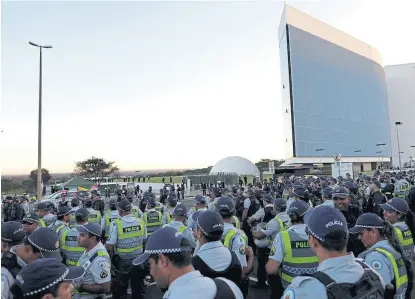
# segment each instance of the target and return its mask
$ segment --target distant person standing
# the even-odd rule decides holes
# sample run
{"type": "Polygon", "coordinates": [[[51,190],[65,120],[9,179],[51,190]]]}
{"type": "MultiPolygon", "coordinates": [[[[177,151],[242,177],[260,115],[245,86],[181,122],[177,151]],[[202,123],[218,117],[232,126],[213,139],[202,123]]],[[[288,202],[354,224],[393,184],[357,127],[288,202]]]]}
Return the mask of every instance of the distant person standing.
{"type": "Polygon", "coordinates": [[[246,187],[247,183],[247,176],[245,175],[243,179],[244,180],[244,184],[246,187]]]}
{"type": "Polygon", "coordinates": [[[203,196],[206,196],[206,192],[207,186],[205,182],[202,182],[201,186],[202,188],[203,196]]]}
{"type": "Polygon", "coordinates": [[[162,176],[162,182],[164,185],[165,181],[165,176],[162,176]]]}
{"type": "Polygon", "coordinates": [[[177,186],[177,197],[180,202],[181,189],[178,183],[177,186]]]}
{"type": "Polygon", "coordinates": [[[171,175],[170,177],[170,184],[172,184],[173,183],[173,179],[171,175]]]}

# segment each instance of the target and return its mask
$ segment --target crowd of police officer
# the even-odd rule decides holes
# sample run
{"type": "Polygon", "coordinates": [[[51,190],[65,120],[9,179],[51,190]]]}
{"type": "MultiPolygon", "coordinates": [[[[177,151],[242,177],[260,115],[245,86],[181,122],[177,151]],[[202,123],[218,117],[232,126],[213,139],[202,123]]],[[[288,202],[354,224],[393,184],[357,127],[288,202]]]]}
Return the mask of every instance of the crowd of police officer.
{"type": "MultiPolygon", "coordinates": [[[[194,208],[189,208],[177,200],[175,193],[164,190],[158,202],[151,191],[144,192],[138,206],[133,205],[135,195],[126,193],[108,202],[109,210],[105,212],[94,204],[96,200],[88,199],[80,205],[79,199],[72,199],[70,209],[64,200],[56,211],[48,202],[39,203],[34,211],[27,211],[20,221],[8,221],[2,224],[2,281],[4,298],[11,298],[10,289],[16,298],[28,297],[15,281],[28,264],[42,258],[56,258],[68,267],[83,267],[83,276],[72,281],[72,296],[81,299],[95,299],[111,292],[114,298],[127,298],[127,286],[131,286],[132,298],[146,298],[145,280],[152,279],[161,287],[168,290],[163,297],[173,299],[174,279],[181,280],[180,275],[202,281],[202,276],[213,280],[209,284],[218,291],[213,297],[197,294],[202,298],[219,298],[220,294],[233,298],[246,298],[249,290],[249,275],[254,269],[254,255],[258,257],[256,289],[271,286],[271,298],[311,298],[318,294],[318,298],[410,298],[413,276],[410,262],[414,249],[413,235],[414,227],[412,211],[410,205],[413,201],[412,173],[377,173],[371,178],[362,175],[354,181],[348,174],[345,178],[300,178],[286,176],[277,181],[271,179],[254,185],[234,186],[230,189],[213,187],[209,189],[208,197],[196,195],[194,208]],[[168,276],[168,270],[177,273],[177,277],[168,276]]],[[[36,299],[50,289],[34,285],[41,290],[32,294],[36,299]]],[[[181,296],[187,298],[194,290],[189,290],[189,294],[183,292],[181,296]]],[[[53,289],[52,296],[58,297],[59,290],[53,289]]]]}

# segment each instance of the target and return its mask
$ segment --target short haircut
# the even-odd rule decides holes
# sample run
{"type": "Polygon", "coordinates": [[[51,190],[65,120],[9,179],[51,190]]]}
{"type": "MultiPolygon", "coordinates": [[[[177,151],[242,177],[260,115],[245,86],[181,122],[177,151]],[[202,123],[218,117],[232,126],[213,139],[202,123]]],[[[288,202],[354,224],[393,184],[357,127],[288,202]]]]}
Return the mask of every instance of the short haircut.
{"type": "Polygon", "coordinates": [[[342,251],[347,248],[348,238],[348,233],[344,231],[339,230],[328,233],[325,237],[323,242],[318,240],[322,247],[329,251],[338,251],[338,252],[342,251]]]}

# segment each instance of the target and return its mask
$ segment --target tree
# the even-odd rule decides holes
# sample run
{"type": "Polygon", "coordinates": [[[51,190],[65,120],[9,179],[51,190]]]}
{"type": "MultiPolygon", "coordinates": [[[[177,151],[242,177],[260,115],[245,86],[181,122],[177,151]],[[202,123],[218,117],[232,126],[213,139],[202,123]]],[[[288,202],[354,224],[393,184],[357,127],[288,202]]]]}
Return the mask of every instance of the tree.
{"type": "MultiPolygon", "coordinates": [[[[47,169],[43,169],[42,167],[42,182],[45,183],[49,182],[49,181],[51,178],[52,177],[47,169]]],[[[35,187],[36,186],[37,180],[37,169],[30,171],[29,177],[34,183],[35,187]]]]}
{"type": "Polygon", "coordinates": [[[97,183],[98,185],[102,182],[105,177],[112,175],[116,175],[119,170],[114,161],[106,162],[103,158],[99,158],[92,156],[92,157],[87,159],[87,160],[76,162],[75,169],[75,173],[97,183]]]}

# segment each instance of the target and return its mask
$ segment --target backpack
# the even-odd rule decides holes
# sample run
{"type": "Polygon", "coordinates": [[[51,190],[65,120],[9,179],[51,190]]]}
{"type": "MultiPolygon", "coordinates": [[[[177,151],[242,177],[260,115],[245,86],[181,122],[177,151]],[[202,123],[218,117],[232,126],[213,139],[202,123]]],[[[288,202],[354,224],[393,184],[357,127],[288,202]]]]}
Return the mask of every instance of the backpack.
{"type": "Polygon", "coordinates": [[[3,267],[7,269],[12,275],[15,278],[22,268],[17,262],[17,259],[16,254],[10,252],[6,252],[2,254],[1,261],[1,267],[3,267]]]}
{"type": "Polygon", "coordinates": [[[216,286],[217,290],[216,294],[214,298],[217,299],[236,299],[234,293],[228,284],[223,280],[219,278],[218,278],[213,279],[213,280],[216,286]]]}
{"type": "Polygon", "coordinates": [[[325,285],[326,290],[328,299],[384,299],[385,290],[382,284],[378,275],[371,269],[365,264],[357,260],[356,260],[363,268],[365,270],[363,276],[355,283],[337,283],[326,274],[319,271],[312,274],[302,275],[305,276],[309,276],[313,277],[318,280],[325,285]]]}

